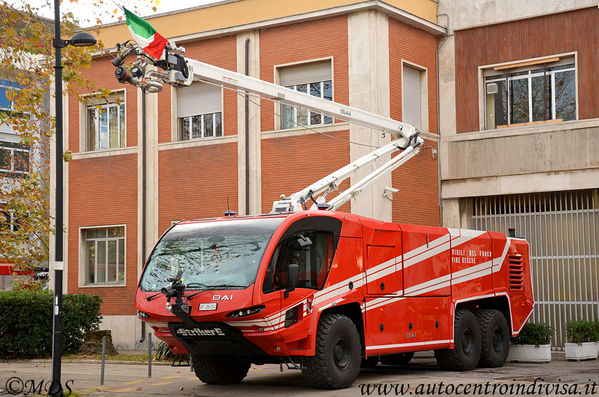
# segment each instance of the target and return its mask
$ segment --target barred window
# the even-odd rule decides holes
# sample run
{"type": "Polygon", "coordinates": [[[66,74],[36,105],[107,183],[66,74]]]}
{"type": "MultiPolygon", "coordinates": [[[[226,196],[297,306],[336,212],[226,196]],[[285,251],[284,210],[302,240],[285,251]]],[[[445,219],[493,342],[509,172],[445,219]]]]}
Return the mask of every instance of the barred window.
{"type": "Polygon", "coordinates": [[[492,129],[515,124],[528,123],[551,120],[575,120],[577,103],[576,98],[576,71],[574,62],[557,62],[533,65],[532,67],[487,71],[485,78],[486,110],[486,129],[492,129]]]}

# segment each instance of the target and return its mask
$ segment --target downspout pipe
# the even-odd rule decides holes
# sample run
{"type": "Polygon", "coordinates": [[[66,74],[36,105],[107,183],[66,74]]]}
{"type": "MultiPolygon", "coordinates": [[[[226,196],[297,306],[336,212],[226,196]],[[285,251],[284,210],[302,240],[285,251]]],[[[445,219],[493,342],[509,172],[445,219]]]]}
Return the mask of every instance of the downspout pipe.
{"type": "MultiPolygon", "coordinates": [[[[140,153],[142,158],[142,205],[142,211],[141,218],[142,216],[141,235],[141,254],[142,262],[145,262],[146,248],[146,188],[147,184],[146,169],[146,140],[146,91],[142,89],[141,105],[142,109],[141,147],[140,153]]],[[[142,320],[141,329],[141,338],[138,343],[142,343],[145,341],[146,333],[146,322],[142,320]]]]}
{"type": "Polygon", "coordinates": [[[442,189],[442,182],[441,161],[440,157],[441,149],[440,106],[440,82],[439,59],[439,55],[440,51],[447,41],[449,37],[450,27],[450,19],[448,14],[439,14],[438,17],[443,16],[447,17],[447,23],[445,35],[443,42],[437,47],[436,54],[436,86],[437,96],[436,100],[437,114],[437,133],[439,138],[437,150],[438,176],[438,202],[440,214],[440,226],[443,226],[443,212],[442,189]]]}
{"type": "MultiPolygon", "coordinates": [[[[249,128],[250,122],[249,117],[249,95],[246,90],[245,97],[244,130],[245,138],[245,211],[246,215],[250,215],[250,170],[249,172],[250,164],[250,159],[249,138],[250,140],[249,128]]],[[[250,75],[249,68],[249,55],[250,39],[248,38],[245,42],[245,75],[248,76],[250,75]]]]}

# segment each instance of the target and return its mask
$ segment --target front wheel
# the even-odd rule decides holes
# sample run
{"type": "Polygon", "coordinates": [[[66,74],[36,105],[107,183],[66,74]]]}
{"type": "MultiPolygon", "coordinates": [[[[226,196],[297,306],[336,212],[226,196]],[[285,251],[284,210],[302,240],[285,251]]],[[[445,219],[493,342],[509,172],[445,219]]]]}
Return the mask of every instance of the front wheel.
{"type": "Polygon", "coordinates": [[[360,369],[362,351],[360,337],[354,323],[346,316],[339,314],[323,314],[319,321],[316,340],[316,351],[314,357],[308,357],[304,359],[304,367],[302,374],[305,380],[314,387],[326,389],[338,389],[350,387],[357,377],[360,369]]]}
{"type": "Polygon", "coordinates": [[[192,363],[195,374],[202,382],[209,384],[218,384],[223,385],[240,383],[246,376],[251,365],[249,361],[247,360],[229,356],[212,356],[192,354],[192,363]]]}
{"type": "Polygon", "coordinates": [[[457,370],[461,371],[474,369],[478,364],[481,354],[481,331],[476,317],[470,310],[464,309],[458,309],[455,314],[454,325],[454,349],[449,349],[435,350],[435,356],[439,365],[443,368],[449,370],[457,370]]]}

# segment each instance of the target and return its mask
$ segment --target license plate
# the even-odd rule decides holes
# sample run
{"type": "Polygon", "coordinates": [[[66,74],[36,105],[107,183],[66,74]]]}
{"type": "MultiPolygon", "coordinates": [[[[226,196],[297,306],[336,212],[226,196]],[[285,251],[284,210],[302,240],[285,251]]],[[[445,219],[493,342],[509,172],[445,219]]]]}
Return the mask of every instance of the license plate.
{"type": "Polygon", "coordinates": [[[217,309],[217,303],[201,303],[199,306],[199,311],[213,311],[217,309]]]}

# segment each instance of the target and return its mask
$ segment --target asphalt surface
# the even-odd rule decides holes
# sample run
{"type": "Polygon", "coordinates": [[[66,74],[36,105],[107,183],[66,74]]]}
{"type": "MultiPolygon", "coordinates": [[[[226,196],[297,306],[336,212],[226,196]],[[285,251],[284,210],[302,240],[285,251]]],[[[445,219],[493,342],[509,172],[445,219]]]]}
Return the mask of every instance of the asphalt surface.
{"type": "MultiPolygon", "coordinates": [[[[288,396],[347,396],[445,395],[468,396],[495,395],[499,396],[512,395],[558,396],[569,395],[599,395],[599,360],[572,362],[565,361],[563,353],[554,353],[552,363],[543,364],[507,363],[504,367],[492,369],[483,368],[465,372],[442,371],[436,364],[436,360],[428,354],[417,356],[408,366],[380,366],[373,369],[363,369],[353,387],[343,390],[317,390],[304,385],[300,371],[286,369],[281,373],[278,365],[253,366],[244,381],[240,385],[215,386],[202,384],[187,367],[175,367],[168,365],[153,365],[150,379],[147,364],[106,361],[104,386],[100,385],[100,361],[62,362],[62,382],[68,382],[65,394],[72,390],[74,395],[99,397],[134,396],[261,396],[269,395],[288,396]]],[[[40,380],[46,384],[51,377],[51,361],[24,361],[0,362],[0,395],[37,395],[40,380]]]]}

